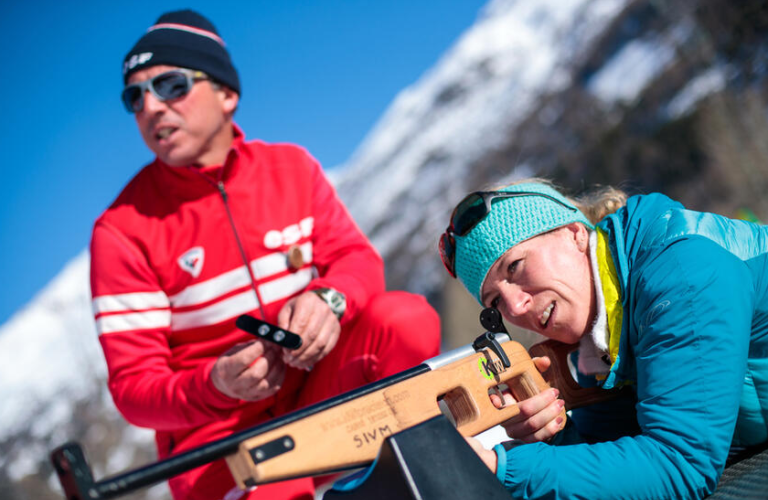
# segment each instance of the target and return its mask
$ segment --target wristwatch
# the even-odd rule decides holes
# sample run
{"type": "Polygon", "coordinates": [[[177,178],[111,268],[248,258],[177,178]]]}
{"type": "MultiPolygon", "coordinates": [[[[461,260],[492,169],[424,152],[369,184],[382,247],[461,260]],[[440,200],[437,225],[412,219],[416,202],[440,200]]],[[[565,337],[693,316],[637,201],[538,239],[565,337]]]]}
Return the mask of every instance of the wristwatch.
{"type": "Polygon", "coordinates": [[[326,303],[337,317],[340,320],[346,309],[346,297],[340,292],[331,288],[320,288],[320,289],[311,290],[326,303]]]}

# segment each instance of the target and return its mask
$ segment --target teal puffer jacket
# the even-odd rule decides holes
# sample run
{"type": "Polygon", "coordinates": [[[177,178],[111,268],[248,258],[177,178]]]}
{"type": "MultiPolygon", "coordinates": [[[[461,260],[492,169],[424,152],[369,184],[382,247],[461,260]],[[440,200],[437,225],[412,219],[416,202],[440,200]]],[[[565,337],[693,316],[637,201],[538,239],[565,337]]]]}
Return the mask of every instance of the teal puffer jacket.
{"type": "Polygon", "coordinates": [[[605,384],[606,388],[629,380],[633,389],[629,404],[623,400],[574,412],[571,427],[559,437],[559,446],[538,443],[519,446],[499,455],[498,475],[515,498],[660,499],[703,498],[715,489],[731,445],[752,445],[768,440],[768,228],[711,214],[690,211],[661,194],[630,197],[626,206],[601,221],[597,226],[606,232],[621,286],[623,318],[619,355],[605,384]]]}

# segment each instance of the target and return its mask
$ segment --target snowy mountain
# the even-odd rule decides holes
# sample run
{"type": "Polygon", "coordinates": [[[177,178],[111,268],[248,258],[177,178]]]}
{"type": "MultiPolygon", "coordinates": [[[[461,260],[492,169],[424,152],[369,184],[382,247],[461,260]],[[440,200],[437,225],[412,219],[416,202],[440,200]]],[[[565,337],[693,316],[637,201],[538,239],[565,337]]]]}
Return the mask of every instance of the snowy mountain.
{"type": "MultiPolygon", "coordinates": [[[[569,64],[577,54],[582,53],[629,0],[543,0],[535,2],[498,0],[488,5],[483,14],[446,55],[415,84],[402,91],[347,164],[339,186],[356,218],[365,229],[388,223],[382,212],[397,209],[395,214],[433,212],[444,218],[445,208],[466,192],[466,180],[472,178],[469,167],[491,151],[508,143],[510,133],[534,110],[543,96],[568,87],[571,83],[569,64]],[[410,193],[406,207],[398,203],[404,193],[410,193]]],[[[377,241],[378,248],[386,254],[412,227],[388,236],[385,230],[377,241]]],[[[420,217],[388,217],[404,224],[420,217]]],[[[512,173],[514,165],[509,165],[508,173],[512,173]]]]}
{"type": "MultiPolygon", "coordinates": [[[[58,492],[58,485],[47,462],[50,451],[56,446],[76,437],[89,445],[96,442],[109,442],[114,450],[107,459],[94,464],[98,477],[125,469],[140,457],[145,461],[150,459],[154,435],[149,430],[126,426],[114,407],[106,387],[106,367],[98,341],[91,311],[88,253],[84,251],[75,258],[25,307],[0,328],[0,412],[0,498],[22,498],[27,496],[8,494],[17,491],[18,485],[30,482],[28,478],[37,477],[44,485],[24,487],[28,498],[56,498],[52,492],[58,492]]],[[[164,487],[153,491],[149,498],[163,498],[164,487]]]]}
{"type": "Polygon", "coordinates": [[[568,88],[572,83],[571,63],[577,55],[585,51],[629,2],[625,0],[545,0],[533,2],[510,0],[497,0],[489,4],[479,19],[420,81],[400,93],[388,110],[347,164],[338,188],[352,213],[385,257],[405,252],[415,260],[406,259],[388,275],[407,276],[407,281],[395,278],[389,282],[428,295],[443,283],[443,274],[436,253],[436,238],[445,227],[450,210],[470,189],[490,180],[501,183],[532,173],[527,165],[514,163],[503,167],[490,179],[483,179],[473,168],[491,152],[504,148],[516,129],[540,104],[543,97],[568,88]]]}
{"type": "MultiPolygon", "coordinates": [[[[533,175],[548,176],[578,191],[591,178],[598,182],[628,181],[640,188],[665,188],[665,181],[639,177],[618,163],[601,166],[613,175],[584,172],[586,161],[573,151],[589,151],[618,128],[643,128],[649,134],[696,111],[698,103],[745,76],[737,60],[730,60],[715,47],[717,33],[710,33],[709,14],[734,15],[711,5],[712,12],[699,6],[699,2],[672,2],[675,6],[644,1],[616,0],[541,0],[537,1],[497,0],[489,3],[482,16],[418,82],[402,91],[345,166],[338,184],[340,193],[357,220],[382,253],[388,265],[388,284],[419,292],[436,301],[446,279],[436,252],[437,237],[446,227],[452,207],[467,193],[482,186],[497,185],[533,175]]],[[[764,82],[764,70],[757,76],[764,82]]]]}
{"type": "Polygon", "coordinates": [[[37,432],[44,434],[50,433],[57,415],[70,415],[72,410],[62,401],[57,401],[55,395],[68,391],[74,399],[88,395],[94,380],[105,376],[106,370],[104,362],[100,355],[90,308],[90,290],[87,285],[89,260],[87,253],[83,252],[70,262],[27,306],[12,317],[0,330],[0,351],[6,359],[0,365],[0,378],[4,403],[0,410],[0,439],[19,431],[19,427],[28,425],[30,415],[26,409],[50,400],[58,403],[45,409],[45,414],[37,414],[36,424],[42,427],[37,432]]]}
{"type": "MultiPolygon", "coordinates": [[[[436,307],[448,312],[455,309],[435,247],[454,204],[470,190],[532,175],[548,176],[575,191],[595,182],[619,184],[623,180],[637,190],[660,189],[696,207],[729,213],[746,206],[765,219],[768,209],[763,195],[768,189],[768,157],[764,138],[768,136],[766,72],[768,34],[762,2],[730,3],[726,0],[663,2],[647,0],[491,0],[473,26],[423,77],[400,93],[339,174],[334,175],[340,195],[386,260],[389,286],[424,293],[436,307]]],[[[152,459],[151,433],[125,426],[105,391],[105,368],[91,318],[88,282],[88,255],[84,252],[71,262],[33,301],[0,328],[0,496],[4,498],[61,498],[47,459],[48,450],[68,439],[83,441],[98,477],[152,459]]],[[[443,321],[446,333],[457,327],[454,321],[443,321]]],[[[163,497],[165,489],[151,491],[148,497],[163,497]]]]}

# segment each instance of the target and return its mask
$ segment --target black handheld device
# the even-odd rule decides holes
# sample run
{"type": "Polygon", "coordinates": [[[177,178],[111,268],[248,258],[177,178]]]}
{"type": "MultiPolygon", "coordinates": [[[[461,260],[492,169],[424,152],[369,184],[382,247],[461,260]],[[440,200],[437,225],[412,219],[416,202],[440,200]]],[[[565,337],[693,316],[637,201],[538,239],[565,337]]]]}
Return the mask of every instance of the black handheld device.
{"type": "Polygon", "coordinates": [[[254,317],[245,314],[240,316],[236,320],[236,326],[240,329],[259,338],[267,340],[285,348],[293,350],[300,348],[302,344],[302,339],[299,335],[254,317]]]}

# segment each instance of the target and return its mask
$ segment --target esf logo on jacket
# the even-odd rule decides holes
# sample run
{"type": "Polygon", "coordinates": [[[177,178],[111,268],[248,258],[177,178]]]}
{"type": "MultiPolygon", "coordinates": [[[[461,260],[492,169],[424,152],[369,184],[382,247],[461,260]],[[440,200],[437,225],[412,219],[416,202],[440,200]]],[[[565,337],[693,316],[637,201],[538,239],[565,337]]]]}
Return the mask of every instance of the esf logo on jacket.
{"type": "Polygon", "coordinates": [[[307,217],[296,224],[292,224],[281,230],[271,230],[266,233],[264,237],[264,244],[266,248],[273,249],[283,246],[291,245],[299,241],[301,238],[308,237],[312,234],[314,221],[313,217],[307,217]]]}

